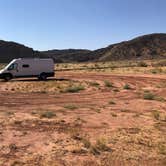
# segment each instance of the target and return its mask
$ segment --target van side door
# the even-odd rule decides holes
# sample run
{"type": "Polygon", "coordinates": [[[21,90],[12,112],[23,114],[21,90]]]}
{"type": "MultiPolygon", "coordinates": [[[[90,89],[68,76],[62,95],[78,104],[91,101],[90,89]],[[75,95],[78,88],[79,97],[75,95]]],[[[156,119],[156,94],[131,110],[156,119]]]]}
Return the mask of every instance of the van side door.
{"type": "Polygon", "coordinates": [[[26,76],[24,77],[28,76],[31,76],[32,75],[31,71],[31,67],[30,63],[29,63],[24,62],[20,64],[20,68],[19,75],[22,76],[26,76]]]}

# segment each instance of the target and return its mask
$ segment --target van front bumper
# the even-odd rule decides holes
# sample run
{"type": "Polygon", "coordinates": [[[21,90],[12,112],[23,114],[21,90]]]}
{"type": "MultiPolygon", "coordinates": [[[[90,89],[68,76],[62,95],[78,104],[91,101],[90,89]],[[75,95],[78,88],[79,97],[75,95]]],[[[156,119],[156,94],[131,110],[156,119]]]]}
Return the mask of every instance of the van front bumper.
{"type": "Polygon", "coordinates": [[[4,79],[5,75],[4,73],[0,73],[0,79],[4,79]]]}
{"type": "Polygon", "coordinates": [[[0,79],[3,79],[4,77],[4,75],[0,73],[0,79]]]}

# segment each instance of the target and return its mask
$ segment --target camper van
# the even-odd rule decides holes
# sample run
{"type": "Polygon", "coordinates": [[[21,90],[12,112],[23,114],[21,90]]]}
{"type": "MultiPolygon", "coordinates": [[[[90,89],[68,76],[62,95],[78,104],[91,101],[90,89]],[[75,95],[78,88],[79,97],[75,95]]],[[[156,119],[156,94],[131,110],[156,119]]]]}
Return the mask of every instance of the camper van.
{"type": "Polygon", "coordinates": [[[48,76],[49,77],[55,76],[54,75],[54,64],[53,59],[47,58],[49,59],[31,58],[18,58],[20,59],[15,59],[10,62],[4,69],[0,70],[0,78],[1,78],[7,81],[11,80],[12,78],[29,77],[36,77],[41,80],[46,80],[48,76]]]}

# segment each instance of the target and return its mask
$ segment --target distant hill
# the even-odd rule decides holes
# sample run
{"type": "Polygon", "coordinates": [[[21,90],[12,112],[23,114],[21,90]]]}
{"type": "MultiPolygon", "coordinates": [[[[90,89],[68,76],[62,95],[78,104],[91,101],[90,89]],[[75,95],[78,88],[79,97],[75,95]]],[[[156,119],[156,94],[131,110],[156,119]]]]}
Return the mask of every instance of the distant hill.
{"type": "Polygon", "coordinates": [[[44,58],[48,57],[53,58],[56,63],[69,62],[79,62],[100,61],[125,60],[140,59],[140,60],[147,59],[153,59],[166,58],[166,34],[162,33],[159,34],[152,34],[146,35],[127,41],[111,45],[105,48],[98,49],[93,51],[90,50],[80,49],[51,50],[39,52],[20,44],[12,42],[8,42],[0,40],[0,61],[1,63],[5,62],[9,62],[11,60],[15,58],[22,57],[39,57],[44,58]]]}
{"type": "Polygon", "coordinates": [[[45,51],[41,52],[40,57],[48,57],[53,58],[55,62],[59,63],[66,62],[80,62],[89,61],[88,57],[91,52],[90,50],[76,49],[67,49],[63,50],[53,50],[45,51]]]}

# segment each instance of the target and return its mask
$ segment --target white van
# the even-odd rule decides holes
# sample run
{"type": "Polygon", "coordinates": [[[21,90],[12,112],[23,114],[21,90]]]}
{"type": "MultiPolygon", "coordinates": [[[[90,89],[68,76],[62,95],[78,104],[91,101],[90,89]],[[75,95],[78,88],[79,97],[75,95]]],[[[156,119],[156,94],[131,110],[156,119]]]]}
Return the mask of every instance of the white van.
{"type": "Polygon", "coordinates": [[[4,69],[0,70],[0,78],[4,79],[7,81],[8,81],[13,78],[26,77],[37,77],[41,80],[46,80],[48,76],[49,77],[55,76],[54,75],[54,64],[53,59],[48,58],[48,59],[30,58],[18,58],[20,59],[15,59],[10,62],[4,69]]]}

